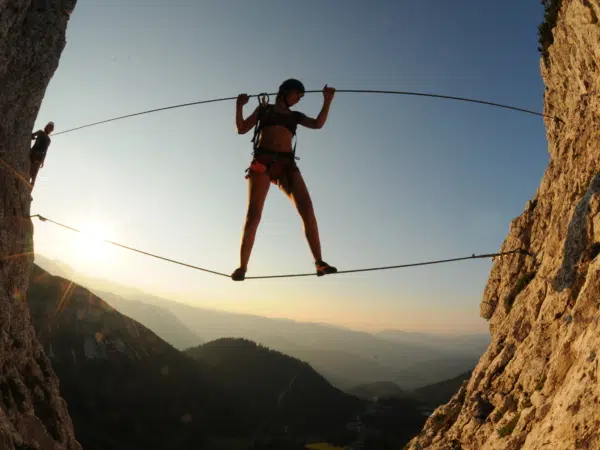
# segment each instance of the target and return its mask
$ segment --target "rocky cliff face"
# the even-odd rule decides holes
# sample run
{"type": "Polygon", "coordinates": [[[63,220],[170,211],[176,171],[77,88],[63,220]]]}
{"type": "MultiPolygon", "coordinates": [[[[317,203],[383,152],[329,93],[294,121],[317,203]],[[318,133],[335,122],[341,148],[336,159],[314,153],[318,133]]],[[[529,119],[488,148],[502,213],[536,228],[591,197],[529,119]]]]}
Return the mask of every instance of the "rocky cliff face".
{"type": "Polygon", "coordinates": [[[59,59],[65,45],[65,32],[70,13],[74,9],[76,0],[1,0],[0,5],[0,424],[0,449],[79,449],[65,402],[60,396],[58,380],[35,337],[25,299],[33,259],[32,224],[29,218],[30,190],[28,183],[30,135],[46,88],[58,65],[59,59]]]}
{"type": "Polygon", "coordinates": [[[528,202],[523,214],[512,222],[509,234],[502,246],[502,251],[520,247],[527,249],[533,256],[517,255],[497,260],[493,266],[481,305],[481,316],[489,320],[492,341],[472,375],[448,404],[438,409],[428,420],[421,434],[411,441],[409,448],[442,450],[495,449],[600,449],[600,385],[598,379],[598,360],[600,356],[600,256],[600,135],[600,0],[562,0],[548,61],[541,60],[541,72],[546,85],[545,113],[560,117],[564,123],[546,119],[550,161],[535,197],[528,202]]]}

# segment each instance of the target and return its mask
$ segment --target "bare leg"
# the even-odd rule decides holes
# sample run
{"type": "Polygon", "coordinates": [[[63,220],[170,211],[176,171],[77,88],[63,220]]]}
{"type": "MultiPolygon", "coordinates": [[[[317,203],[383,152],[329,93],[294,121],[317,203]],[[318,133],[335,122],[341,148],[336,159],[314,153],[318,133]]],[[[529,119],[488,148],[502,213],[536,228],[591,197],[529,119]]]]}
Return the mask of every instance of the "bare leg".
{"type": "Polygon", "coordinates": [[[308,190],[301,173],[298,171],[291,174],[294,190],[289,196],[301,217],[306,238],[316,263],[322,261],[321,247],[317,221],[314,210],[313,204],[308,190]]]}
{"type": "Polygon", "coordinates": [[[249,191],[248,206],[241,245],[240,258],[240,268],[246,270],[254,242],[258,226],[260,222],[266,197],[270,187],[270,181],[269,176],[265,173],[250,172],[250,176],[248,180],[249,191]]]}

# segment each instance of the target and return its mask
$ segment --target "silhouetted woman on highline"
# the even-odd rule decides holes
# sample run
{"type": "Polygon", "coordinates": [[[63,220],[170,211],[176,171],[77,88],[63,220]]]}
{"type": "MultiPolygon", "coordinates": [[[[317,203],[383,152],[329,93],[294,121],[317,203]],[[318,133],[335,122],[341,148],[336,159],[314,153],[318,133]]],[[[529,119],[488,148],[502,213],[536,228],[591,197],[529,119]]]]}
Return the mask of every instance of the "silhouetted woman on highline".
{"type": "Polygon", "coordinates": [[[234,281],[244,281],[257,229],[260,222],[264,204],[271,183],[277,185],[293,202],[303,222],[306,238],[315,261],[316,275],[320,276],[337,272],[336,268],[331,266],[322,260],[319,232],[311,198],[301,173],[295,162],[295,148],[291,145],[298,125],[313,129],[320,129],[325,124],[330,106],[336,90],[326,85],[323,90],[324,101],[321,111],[316,119],[308,117],[301,112],[289,110],[292,106],[296,105],[304,95],[305,89],[300,80],[288,79],[281,84],[274,104],[260,104],[247,119],[243,118],[242,109],[249,99],[248,94],[239,94],[236,104],[236,126],[239,134],[245,134],[256,126],[254,138],[254,157],[248,170],[249,199],[240,252],[240,265],[231,276],[234,281]]]}

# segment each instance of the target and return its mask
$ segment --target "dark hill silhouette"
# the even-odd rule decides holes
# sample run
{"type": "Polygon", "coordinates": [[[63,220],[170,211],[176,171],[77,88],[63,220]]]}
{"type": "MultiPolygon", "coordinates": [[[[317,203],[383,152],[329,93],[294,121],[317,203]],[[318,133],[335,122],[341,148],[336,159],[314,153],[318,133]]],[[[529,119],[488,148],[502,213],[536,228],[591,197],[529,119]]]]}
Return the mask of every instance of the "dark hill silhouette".
{"type": "Polygon", "coordinates": [[[67,402],[77,438],[86,450],[130,450],[247,449],[254,443],[284,442],[292,447],[302,441],[330,441],[345,445],[356,439],[358,431],[346,426],[362,416],[368,417],[371,428],[397,443],[404,442],[417,431],[422,416],[413,405],[398,405],[392,412],[407,420],[390,426],[388,409],[382,414],[372,409],[368,402],[342,392],[330,384],[307,363],[243,339],[220,339],[183,352],[179,351],[141,324],[125,316],[88,290],[66,279],[53,276],[34,265],[27,297],[31,317],[37,336],[59,377],[61,394],[67,402]]]}
{"type": "Polygon", "coordinates": [[[349,393],[359,398],[370,400],[378,398],[394,398],[401,399],[410,397],[410,395],[394,383],[390,382],[375,382],[373,383],[361,384],[348,390],[349,393]]]}
{"type": "Polygon", "coordinates": [[[457,392],[464,381],[470,379],[472,371],[467,371],[454,378],[419,388],[410,393],[411,395],[430,410],[433,410],[439,406],[448,403],[454,394],[457,392]]]}
{"type": "Polygon", "coordinates": [[[120,312],[142,323],[179,350],[224,337],[242,337],[307,362],[331,383],[345,391],[357,385],[385,380],[393,382],[407,391],[457,376],[475,365],[489,341],[489,335],[481,334],[458,336],[388,330],[373,334],[325,324],[299,322],[287,319],[279,319],[200,308],[156,296],[132,287],[78,273],[63,263],[36,255],[36,260],[43,268],[58,275],[68,273],[68,278],[87,288],[107,301],[120,312]]]}
{"type": "Polygon", "coordinates": [[[361,400],[354,396],[344,393],[331,385],[307,363],[243,338],[222,338],[186,351],[190,355],[211,366],[227,388],[235,392],[235,398],[246,399],[245,412],[254,412],[265,419],[264,425],[272,434],[286,430],[286,435],[309,436],[316,431],[324,440],[342,445],[352,440],[370,444],[362,448],[399,448],[419,430],[425,421],[425,417],[420,411],[420,405],[413,398],[381,398],[374,402],[361,400]]]}
{"type": "Polygon", "coordinates": [[[366,403],[333,387],[307,363],[242,338],[222,338],[188,350],[187,354],[211,367],[227,389],[232,392],[235,398],[244,399],[243,408],[245,413],[263,418],[263,426],[272,432],[285,431],[293,435],[312,433],[330,434],[333,430],[340,430],[358,414],[365,410],[366,403]]]}
{"type": "Polygon", "coordinates": [[[207,438],[216,435],[243,435],[249,432],[239,426],[245,422],[236,411],[234,403],[205,365],[183,354],[165,342],[144,326],[114,310],[111,306],[85,289],[62,278],[53,276],[34,265],[27,297],[32,320],[36,333],[60,380],[60,390],[68,405],[78,439],[85,450],[116,449],[136,450],[206,448],[207,438]]]}
{"type": "MultiPolygon", "coordinates": [[[[132,300],[105,288],[98,282],[95,287],[89,286],[88,281],[95,279],[79,273],[74,269],[61,261],[51,259],[39,254],[35,254],[35,264],[50,274],[70,280],[83,287],[87,288],[96,295],[101,298],[119,312],[143,324],[161,338],[179,350],[198,345],[205,341],[194,333],[167,309],[153,304],[132,300]]],[[[130,292],[126,287],[122,287],[121,291],[130,292]]],[[[110,288],[118,287],[114,284],[110,288]]]]}

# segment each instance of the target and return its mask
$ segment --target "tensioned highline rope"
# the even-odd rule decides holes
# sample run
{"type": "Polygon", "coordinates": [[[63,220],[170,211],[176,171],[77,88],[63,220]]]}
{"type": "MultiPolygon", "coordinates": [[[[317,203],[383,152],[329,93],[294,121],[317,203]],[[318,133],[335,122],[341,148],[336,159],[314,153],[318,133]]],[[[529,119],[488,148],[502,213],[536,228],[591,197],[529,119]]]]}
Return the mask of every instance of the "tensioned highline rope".
{"type": "MultiPolygon", "coordinates": [[[[461,97],[436,94],[403,91],[385,90],[369,90],[347,89],[336,89],[336,93],[371,93],[380,94],[403,95],[419,96],[455,100],[476,103],[508,109],[539,116],[551,118],[557,121],[563,122],[560,118],[553,116],[526,109],[498,103],[461,97]]],[[[175,105],[153,109],[112,118],[80,126],[55,133],[54,136],[68,133],[73,131],[135,116],[157,112],[172,109],[195,105],[233,100],[237,99],[237,95],[233,97],[226,97],[199,101],[175,105]]],[[[276,95],[276,93],[264,94],[257,94],[249,95],[249,97],[259,97],[263,95],[276,95]]],[[[320,90],[309,90],[305,93],[318,93],[323,92],[320,90]]]]}
{"type": "MultiPolygon", "coordinates": [[[[329,275],[386,270],[445,263],[473,259],[493,258],[513,254],[522,254],[530,256],[530,253],[523,249],[516,249],[504,252],[477,255],[473,254],[471,256],[404,264],[387,266],[343,270],[329,275]]],[[[129,250],[155,258],[197,270],[202,271],[229,278],[230,275],[212,270],[207,269],[150,253],[111,241],[107,240],[103,240],[104,242],[129,250]]],[[[297,274],[292,274],[270,275],[245,277],[246,280],[251,279],[266,279],[316,276],[316,273],[299,273],[297,274]]],[[[81,232],[80,230],[45,217],[38,214],[30,216],[32,218],[37,218],[43,222],[47,221],[75,232],[81,232]]]]}

